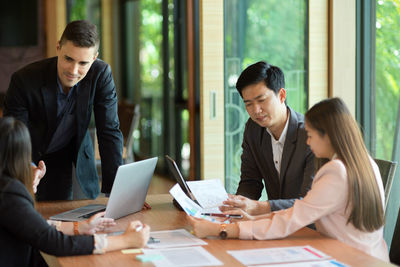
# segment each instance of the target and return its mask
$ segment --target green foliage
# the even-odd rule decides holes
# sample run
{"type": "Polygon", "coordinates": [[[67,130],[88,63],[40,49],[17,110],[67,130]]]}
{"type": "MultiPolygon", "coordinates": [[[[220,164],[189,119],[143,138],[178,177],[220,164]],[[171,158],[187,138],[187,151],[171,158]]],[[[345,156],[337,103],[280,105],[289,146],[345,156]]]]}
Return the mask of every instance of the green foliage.
{"type": "Polygon", "coordinates": [[[160,0],[155,1],[153,0],[140,0],[142,20],[140,28],[140,40],[141,44],[140,55],[141,70],[142,92],[143,97],[162,97],[162,27],[162,20],[163,20],[160,0]]]}
{"type": "Polygon", "coordinates": [[[260,60],[265,60],[271,64],[279,66],[284,71],[286,79],[286,88],[288,92],[288,104],[296,110],[300,112],[305,112],[307,103],[305,83],[306,75],[305,62],[307,54],[306,51],[307,47],[305,41],[307,37],[306,34],[306,13],[307,6],[306,1],[292,0],[287,0],[283,1],[279,0],[242,0],[234,1],[230,0],[225,2],[225,16],[227,16],[225,26],[227,28],[225,36],[225,49],[226,57],[240,57],[242,61],[242,67],[243,69],[250,64],[260,60]]]}
{"type": "Polygon", "coordinates": [[[376,41],[376,129],[377,140],[376,141],[376,157],[389,160],[391,159],[392,153],[397,115],[400,93],[399,85],[400,65],[400,0],[379,0],[377,3],[376,14],[377,16],[376,41]]]}
{"type": "Polygon", "coordinates": [[[86,13],[87,15],[86,8],[86,0],[74,0],[71,9],[70,17],[70,21],[87,19],[86,18],[86,13]]]}

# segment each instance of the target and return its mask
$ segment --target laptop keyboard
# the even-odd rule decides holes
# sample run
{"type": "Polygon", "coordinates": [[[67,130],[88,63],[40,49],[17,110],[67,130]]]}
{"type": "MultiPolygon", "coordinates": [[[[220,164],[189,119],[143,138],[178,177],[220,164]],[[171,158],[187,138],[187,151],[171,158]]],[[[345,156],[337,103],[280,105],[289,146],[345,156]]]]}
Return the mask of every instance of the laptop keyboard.
{"type": "Polygon", "coordinates": [[[103,209],[94,211],[90,213],[82,215],[83,216],[79,216],[79,218],[87,219],[96,214],[97,213],[101,212],[105,210],[105,208],[103,209]]]}

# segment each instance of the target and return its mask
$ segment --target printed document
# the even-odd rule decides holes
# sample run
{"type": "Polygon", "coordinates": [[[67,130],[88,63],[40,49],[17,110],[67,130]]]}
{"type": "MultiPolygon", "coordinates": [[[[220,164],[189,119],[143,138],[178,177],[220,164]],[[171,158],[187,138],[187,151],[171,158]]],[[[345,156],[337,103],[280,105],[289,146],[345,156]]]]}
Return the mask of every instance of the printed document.
{"type": "Polygon", "coordinates": [[[202,247],[196,246],[198,247],[173,248],[165,249],[143,249],[143,253],[146,255],[160,255],[163,257],[159,260],[151,262],[157,267],[182,266],[210,266],[223,265],[223,263],[216,258],[206,250],[202,247]]]}
{"type": "Polygon", "coordinates": [[[180,184],[175,184],[169,191],[170,193],[179,204],[184,211],[189,215],[196,217],[201,217],[202,208],[189,198],[183,191],[179,185],[180,184]]]}
{"type": "MultiPolygon", "coordinates": [[[[184,211],[189,215],[194,217],[201,218],[214,222],[219,223],[223,223],[222,221],[218,220],[214,217],[201,215],[203,213],[211,212],[209,208],[204,209],[189,198],[183,191],[179,185],[180,184],[176,184],[170,189],[170,193],[179,204],[184,211]]],[[[216,213],[220,213],[219,209],[216,213]]]]}
{"type": "Polygon", "coordinates": [[[245,265],[269,264],[278,263],[284,263],[304,261],[314,261],[325,260],[331,258],[331,257],[316,249],[310,246],[300,246],[296,247],[288,247],[268,248],[258,249],[240,250],[236,250],[226,251],[231,255],[240,262],[245,265]]]}
{"type": "Polygon", "coordinates": [[[207,209],[207,212],[213,212],[220,213],[218,207],[222,205],[224,200],[228,199],[228,195],[220,180],[218,179],[209,179],[211,180],[191,181],[187,182],[189,187],[196,199],[203,209],[207,209]]]}
{"type": "MultiPolygon", "coordinates": [[[[348,266],[335,260],[331,259],[332,260],[312,261],[303,262],[291,263],[286,263],[285,262],[284,267],[350,267],[348,266]]],[[[283,265],[281,264],[274,264],[270,265],[257,265],[257,267],[283,267],[283,265]]]]}
{"type": "Polygon", "coordinates": [[[188,246],[203,245],[207,245],[206,242],[194,236],[184,229],[179,229],[175,230],[170,230],[160,231],[150,232],[150,236],[160,242],[155,243],[147,244],[147,247],[152,248],[164,248],[177,247],[188,246]]]}

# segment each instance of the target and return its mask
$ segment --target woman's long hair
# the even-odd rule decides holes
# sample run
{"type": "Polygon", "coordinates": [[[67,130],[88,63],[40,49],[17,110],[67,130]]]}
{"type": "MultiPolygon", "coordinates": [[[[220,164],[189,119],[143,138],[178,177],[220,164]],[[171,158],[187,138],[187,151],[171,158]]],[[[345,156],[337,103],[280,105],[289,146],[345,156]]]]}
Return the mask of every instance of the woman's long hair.
{"type": "Polygon", "coordinates": [[[22,182],[33,197],[33,179],[31,163],[31,145],[30,136],[27,127],[21,122],[11,117],[7,117],[3,118],[0,118],[0,175],[7,175],[22,182]]]}
{"type": "MultiPolygon", "coordinates": [[[[318,131],[321,136],[327,134],[335,151],[338,158],[342,161],[345,166],[347,171],[349,192],[348,193],[347,208],[351,209],[350,215],[347,222],[353,223],[354,227],[362,231],[370,232],[379,229],[384,223],[384,214],[380,192],[373,169],[370,162],[370,158],[366,148],[359,128],[355,120],[342,100],[338,98],[330,98],[322,101],[313,106],[305,115],[306,123],[311,127],[318,131]]],[[[316,165],[316,171],[320,168],[324,159],[318,159],[321,163],[316,165]]]]}

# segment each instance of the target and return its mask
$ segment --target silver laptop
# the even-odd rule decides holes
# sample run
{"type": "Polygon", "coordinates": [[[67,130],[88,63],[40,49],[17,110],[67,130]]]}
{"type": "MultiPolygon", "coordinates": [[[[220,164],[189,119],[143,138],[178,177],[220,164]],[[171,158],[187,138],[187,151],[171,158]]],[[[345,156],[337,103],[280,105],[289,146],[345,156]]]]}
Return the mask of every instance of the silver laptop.
{"type": "Polygon", "coordinates": [[[158,157],[148,159],[120,166],[117,171],[113,186],[110,195],[107,206],[97,204],[89,205],[65,212],[49,217],[53,220],[70,221],[79,221],[84,220],[101,211],[106,210],[105,217],[116,219],[140,211],[144,204],[150,182],[154,172],[158,157]]]}

